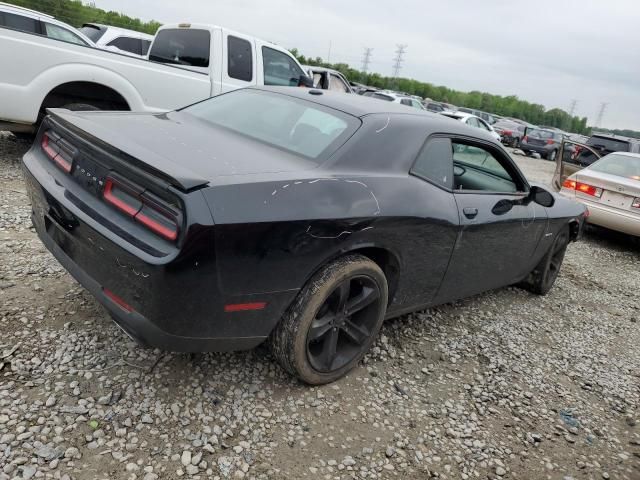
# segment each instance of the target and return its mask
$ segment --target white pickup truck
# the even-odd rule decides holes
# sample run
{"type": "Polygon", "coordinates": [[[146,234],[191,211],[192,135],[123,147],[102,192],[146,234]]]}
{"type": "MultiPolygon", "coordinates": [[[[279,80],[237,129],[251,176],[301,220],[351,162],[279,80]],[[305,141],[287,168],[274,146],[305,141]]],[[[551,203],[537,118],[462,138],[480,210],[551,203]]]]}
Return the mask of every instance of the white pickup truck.
{"type": "Polygon", "coordinates": [[[297,61],[287,50],[268,42],[216,26],[201,24],[184,24],[166,25],[159,29],[149,52],[149,60],[70,43],[6,27],[0,24],[0,130],[30,133],[46,113],[46,108],[65,107],[72,109],[128,110],[141,111],[165,111],[181,107],[223,92],[251,85],[277,85],[296,86],[307,77],[297,61]]]}

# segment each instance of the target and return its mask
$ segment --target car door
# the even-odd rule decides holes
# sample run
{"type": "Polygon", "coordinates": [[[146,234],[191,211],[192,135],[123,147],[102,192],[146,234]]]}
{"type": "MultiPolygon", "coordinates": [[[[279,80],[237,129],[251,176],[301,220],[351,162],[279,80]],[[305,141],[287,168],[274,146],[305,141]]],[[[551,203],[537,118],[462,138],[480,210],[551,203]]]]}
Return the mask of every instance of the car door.
{"type": "Polygon", "coordinates": [[[497,147],[481,140],[452,138],[454,182],[453,194],[457,205],[461,227],[448,269],[437,297],[438,303],[449,301],[515,283],[525,277],[532,267],[531,262],[540,240],[546,229],[547,219],[546,209],[528,200],[528,184],[519,170],[505,152],[497,147]]]}
{"type": "Polygon", "coordinates": [[[580,170],[597,159],[601,158],[601,154],[591,147],[584,144],[565,139],[561,143],[556,159],[556,166],[552,182],[553,188],[558,192],[561,188],[563,183],[567,177],[580,170]],[[580,160],[585,157],[589,158],[589,163],[585,164],[580,160]]]}

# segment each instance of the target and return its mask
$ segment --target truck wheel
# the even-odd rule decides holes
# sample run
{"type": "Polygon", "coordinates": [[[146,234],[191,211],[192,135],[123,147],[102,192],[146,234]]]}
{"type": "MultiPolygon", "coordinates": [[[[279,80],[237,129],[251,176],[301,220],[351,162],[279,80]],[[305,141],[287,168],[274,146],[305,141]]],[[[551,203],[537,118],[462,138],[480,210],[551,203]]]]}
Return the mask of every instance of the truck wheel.
{"type": "Polygon", "coordinates": [[[558,276],[566,251],[570,238],[569,226],[564,226],[558,233],[554,241],[548,251],[539,263],[529,275],[527,279],[518,286],[538,295],[546,295],[552,288],[558,276]]]}
{"type": "Polygon", "coordinates": [[[377,264],[362,255],[348,255],[333,262],[317,273],[301,291],[270,336],[271,351],[285,370],[309,384],[318,385],[335,381],[354,368],[367,352],[375,339],[384,320],[388,297],[388,286],[383,272],[377,264]]]}

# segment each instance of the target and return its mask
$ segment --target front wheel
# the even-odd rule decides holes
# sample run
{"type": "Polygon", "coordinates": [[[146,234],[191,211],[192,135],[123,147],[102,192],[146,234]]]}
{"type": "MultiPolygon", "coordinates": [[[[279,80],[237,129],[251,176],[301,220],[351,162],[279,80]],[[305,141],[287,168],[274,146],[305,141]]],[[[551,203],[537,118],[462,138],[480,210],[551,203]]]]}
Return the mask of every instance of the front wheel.
{"type": "Polygon", "coordinates": [[[527,279],[519,285],[537,295],[546,295],[552,288],[558,276],[570,239],[569,227],[565,226],[557,235],[554,241],[548,251],[539,263],[529,275],[527,279]]]}
{"type": "Polygon", "coordinates": [[[368,258],[360,255],[348,255],[329,264],[316,274],[302,290],[270,336],[270,344],[273,354],[285,370],[309,384],[317,385],[335,381],[354,368],[367,352],[375,339],[384,320],[388,297],[387,281],[380,267],[368,258]]]}

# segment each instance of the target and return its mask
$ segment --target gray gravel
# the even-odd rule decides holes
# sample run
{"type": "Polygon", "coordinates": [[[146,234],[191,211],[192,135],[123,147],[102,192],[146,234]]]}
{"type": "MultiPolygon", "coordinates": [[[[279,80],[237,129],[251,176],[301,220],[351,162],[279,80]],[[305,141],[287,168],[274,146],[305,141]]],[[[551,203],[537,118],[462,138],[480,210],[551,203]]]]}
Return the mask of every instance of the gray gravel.
{"type": "MultiPolygon", "coordinates": [[[[18,162],[27,146],[0,132],[0,332],[0,479],[21,478],[89,479],[242,478],[252,479],[477,478],[568,479],[640,479],[640,294],[640,250],[623,236],[601,231],[588,232],[583,242],[571,245],[556,286],[547,297],[537,297],[515,288],[506,288],[387,322],[371,353],[359,368],[335,384],[317,388],[304,387],[283,373],[264,348],[244,353],[184,355],[147,350],[133,344],[111,324],[105,311],[46,252],[30,227],[29,210],[18,162]]],[[[553,166],[549,162],[514,156],[529,178],[549,182],[553,166]]]]}

